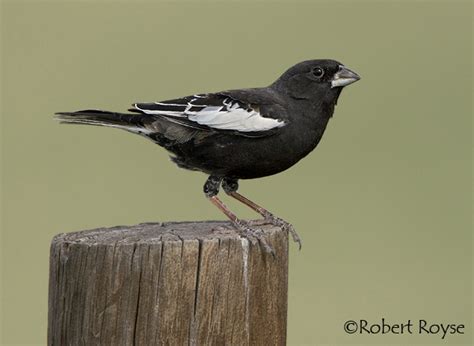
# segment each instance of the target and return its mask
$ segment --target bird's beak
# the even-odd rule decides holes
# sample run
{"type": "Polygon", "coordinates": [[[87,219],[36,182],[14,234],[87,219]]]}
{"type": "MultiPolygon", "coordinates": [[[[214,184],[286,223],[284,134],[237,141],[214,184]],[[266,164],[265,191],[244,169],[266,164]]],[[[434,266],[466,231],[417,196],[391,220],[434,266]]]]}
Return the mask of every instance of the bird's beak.
{"type": "Polygon", "coordinates": [[[360,76],[356,73],[354,72],[342,65],[340,65],[339,68],[338,72],[334,75],[334,77],[331,81],[331,88],[338,87],[343,87],[360,80],[360,76]]]}

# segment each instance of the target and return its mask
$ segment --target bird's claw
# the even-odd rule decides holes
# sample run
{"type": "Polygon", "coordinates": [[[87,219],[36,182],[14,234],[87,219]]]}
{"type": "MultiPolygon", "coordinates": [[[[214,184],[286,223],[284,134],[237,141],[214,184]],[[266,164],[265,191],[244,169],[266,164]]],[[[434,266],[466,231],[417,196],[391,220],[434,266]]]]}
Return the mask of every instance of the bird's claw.
{"type": "Polygon", "coordinates": [[[239,230],[241,235],[242,236],[249,240],[252,245],[256,245],[259,244],[263,248],[266,253],[270,253],[272,256],[276,256],[274,250],[271,246],[267,241],[263,230],[256,228],[252,228],[249,223],[241,220],[237,220],[235,224],[239,230]]]}
{"type": "Polygon", "coordinates": [[[293,225],[282,219],[270,213],[268,213],[268,214],[264,216],[264,220],[269,223],[279,227],[283,230],[291,234],[293,241],[297,243],[299,247],[299,250],[301,250],[302,244],[301,238],[299,236],[293,226],[293,225]]]}

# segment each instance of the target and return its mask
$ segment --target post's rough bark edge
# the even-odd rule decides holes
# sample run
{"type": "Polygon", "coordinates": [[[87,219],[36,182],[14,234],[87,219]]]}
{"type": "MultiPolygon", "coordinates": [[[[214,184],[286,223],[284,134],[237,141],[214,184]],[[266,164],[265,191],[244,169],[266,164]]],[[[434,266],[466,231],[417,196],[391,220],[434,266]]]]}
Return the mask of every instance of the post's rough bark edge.
{"type": "Polygon", "coordinates": [[[275,258],[239,235],[228,222],[206,221],[200,222],[145,223],[133,226],[121,226],[58,234],[51,242],[48,323],[48,345],[77,344],[170,344],[183,345],[226,344],[252,345],[257,344],[286,345],[288,271],[288,237],[286,232],[273,225],[261,225],[269,243],[276,252],[275,258]]]}

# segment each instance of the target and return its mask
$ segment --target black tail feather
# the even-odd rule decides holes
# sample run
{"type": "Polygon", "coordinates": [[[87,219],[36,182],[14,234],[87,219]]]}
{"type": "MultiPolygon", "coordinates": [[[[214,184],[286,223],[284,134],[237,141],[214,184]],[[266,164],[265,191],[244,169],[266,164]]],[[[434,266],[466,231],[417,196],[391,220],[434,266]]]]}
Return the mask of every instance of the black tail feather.
{"type": "Polygon", "coordinates": [[[61,123],[72,124],[83,124],[101,126],[114,127],[119,128],[136,133],[146,133],[146,116],[138,114],[130,114],[113,112],[100,110],[80,110],[82,111],[70,112],[61,112],[55,113],[55,119],[61,123]]]}

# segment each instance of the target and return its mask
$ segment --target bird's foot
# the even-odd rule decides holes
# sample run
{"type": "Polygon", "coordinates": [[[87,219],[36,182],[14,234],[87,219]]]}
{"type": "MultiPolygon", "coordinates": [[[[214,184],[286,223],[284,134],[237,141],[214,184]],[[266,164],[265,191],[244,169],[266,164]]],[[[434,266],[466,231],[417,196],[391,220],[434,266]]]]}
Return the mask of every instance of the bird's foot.
{"type": "Polygon", "coordinates": [[[242,220],[238,220],[233,222],[240,232],[241,236],[245,237],[247,239],[254,245],[260,244],[266,253],[270,253],[272,256],[276,256],[274,250],[271,246],[267,241],[263,230],[256,228],[252,228],[248,222],[242,220]]]}
{"type": "Polygon", "coordinates": [[[301,251],[302,243],[301,239],[292,225],[286,221],[272,214],[272,213],[269,212],[264,215],[264,221],[279,227],[283,230],[291,234],[292,238],[294,242],[298,243],[299,249],[301,251]]]}

